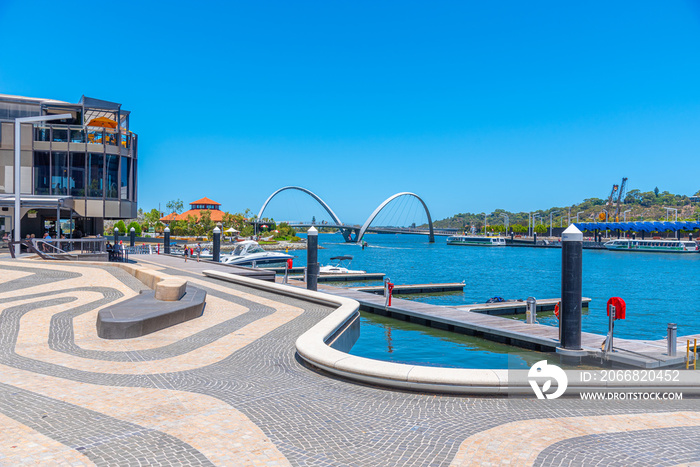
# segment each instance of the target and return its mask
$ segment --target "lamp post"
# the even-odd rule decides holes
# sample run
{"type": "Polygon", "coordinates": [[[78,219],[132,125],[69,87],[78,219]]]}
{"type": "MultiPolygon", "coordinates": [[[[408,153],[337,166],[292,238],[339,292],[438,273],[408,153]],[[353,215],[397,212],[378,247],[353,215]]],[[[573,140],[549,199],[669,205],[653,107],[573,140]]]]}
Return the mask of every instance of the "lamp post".
{"type": "Polygon", "coordinates": [[[629,210],[625,210],[623,213],[623,218],[624,220],[622,221],[626,222],[626,215],[627,213],[632,211],[630,208],[629,210]]]}
{"type": "Polygon", "coordinates": [[[507,214],[503,214],[502,212],[501,216],[504,217],[505,235],[507,235],[509,223],[509,218],[507,214]]]}
{"type": "Polygon", "coordinates": [[[59,114],[57,115],[52,115],[29,117],[21,117],[15,119],[14,138],[14,185],[15,203],[14,210],[14,230],[15,250],[15,257],[19,257],[20,251],[19,241],[21,240],[20,230],[21,204],[20,200],[21,192],[21,125],[24,123],[32,123],[73,118],[72,114],[59,114]]]}
{"type": "Polygon", "coordinates": [[[484,213],[484,234],[486,237],[486,229],[487,215],[488,214],[484,213]]]}
{"type": "Polygon", "coordinates": [[[550,212],[550,230],[549,235],[551,238],[552,234],[552,224],[553,214],[559,214],[559,212],[550,212]]]}
{"type": "Polygon", "coordinates": [[[579,211],[581,212],[577,212],[576,217],[576,221],[578,224],[579,220],[579,214],[584,213],[584,211],[579,211]]]}
{"type": "Polygon", "coordinates": [[[664,208],[666,211],[666,220],[668,223],[668,217],[669,211],[674,211],[675,213],[675,220],[673,221],[677,221],[677,211],[679,211],[675,208],[671,208],[665,207],[664,208]]]}

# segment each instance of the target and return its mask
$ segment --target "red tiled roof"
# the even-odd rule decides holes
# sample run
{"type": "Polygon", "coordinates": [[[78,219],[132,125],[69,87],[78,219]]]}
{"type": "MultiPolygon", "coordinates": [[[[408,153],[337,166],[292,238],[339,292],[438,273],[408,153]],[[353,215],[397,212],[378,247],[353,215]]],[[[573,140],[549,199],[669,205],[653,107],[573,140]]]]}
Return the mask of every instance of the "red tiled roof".
{"type": "MultiPolygon", "coordinates": [[[[180,214],[173,213],[160,219],[163,222],[168,223],[175,220],[179,221],[183,220],[187,220],[188,216],[191,216],[198,220],[203,210],[197,210],[193,209],[187,211],[180,214]]],[[[211,220],[215,222],[219,222],[223,221],[223,211],[217,210],[208,210],[211,214],[211,220]]]]}
{"type": "Polygon", "coordinates": [[[221,204],[210,199],[206,197],[202,198],[202,199],[189,203],[190,205],[199,204],[219,205],[220,206],[221,204]]]}

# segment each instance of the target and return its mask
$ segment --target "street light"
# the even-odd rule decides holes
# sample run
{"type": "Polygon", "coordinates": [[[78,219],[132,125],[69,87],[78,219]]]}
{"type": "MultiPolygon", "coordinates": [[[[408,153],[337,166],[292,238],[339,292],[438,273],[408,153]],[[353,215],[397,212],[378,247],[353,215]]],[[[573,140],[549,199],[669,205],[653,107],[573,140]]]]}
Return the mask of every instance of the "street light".
{"type": "Polygon", "coordinates": [[[507,214],[505,214],[501,213],[500,215],[505,218],[504,219],[505,230],[505,234],[506,236],[508,232],[509,218],[507,214]]]}
{"type": "Polygon", "coordinates": [[[579,214],[584,213],[584,211],[579,211],[581,212],[577,212],[576,217],[576,221],[578,224],[579,220],[579,214]]]}
{"type": "Polygon", "coordinates": [[[549,235],[551,238],[552,234],[552,224],[553,214],[559,214],[559,212],[550,212],[550,230],[549,235]]]}
{"type": "Polygon", "coordinates": [[[484,213],[484,234],[486,237],[486,229],[487,215],[488,214],[484,213]]]}
{"type": "MultiPolygon", "coordinates": [[[[14,216],[14,230],[15,250],[15,258],[19,257],[20,253],[20,243],[21,238],[20,231],[21,205],[20,199],[21,195],[21,156],[21,124],[26,123],[44,122],[46,121],[68,119],[73,118],[73,114],[60,114],[56,115],[52,115],[15,118],[14,139],[15,150],[14,155],[14,193],[15,197],[14,216]]],[[[57,220],[60,225],[60,219],[57,219],[57,220]]]]}
{"type": "Polygon", "coordinates": [[[679,211],[675,208],[671,208],[665,207],[663,208],[666,209],[666,220],[668,223],[668,215],[669,211],[674,211],[675,213],[675,221],[677,221],[677,211],[679,211]]]}
{"type": "Polygon", "coordinates": [[[626,222],[626,215],[627,213],[632,211],[630,208],[629,210],[625,210],[623,213],[623,221],[626,222]]]}

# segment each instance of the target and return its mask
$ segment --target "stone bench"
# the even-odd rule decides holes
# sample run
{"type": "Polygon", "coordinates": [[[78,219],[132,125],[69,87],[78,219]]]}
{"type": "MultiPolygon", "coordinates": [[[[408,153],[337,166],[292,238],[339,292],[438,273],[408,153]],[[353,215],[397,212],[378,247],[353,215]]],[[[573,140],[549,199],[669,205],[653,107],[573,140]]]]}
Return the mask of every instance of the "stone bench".
{"type": "Polygon", "coordinates": [[[155,284],[156,291],[146,291],[134,297],[107,307],[99,311],[97,321],[97,333],[100,338],[109,339],[123,339],[140,337],[201,316],[205,305],[206,291],[189,285],[183,280],[172,278],[167,278],[155,284]],[[157,299],[159,295],[166,299],[157,299]]]}

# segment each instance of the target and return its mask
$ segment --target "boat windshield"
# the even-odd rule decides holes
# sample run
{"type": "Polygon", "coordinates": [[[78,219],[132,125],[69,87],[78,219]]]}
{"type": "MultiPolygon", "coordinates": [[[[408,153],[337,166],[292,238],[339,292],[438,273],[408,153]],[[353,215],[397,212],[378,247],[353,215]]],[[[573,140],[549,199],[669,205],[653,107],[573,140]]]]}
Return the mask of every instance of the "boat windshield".
{"type": "Polygon", "coordinates": [[[260,245],[255,242],[245,242],[237,245],[231,254],[234,256],[244,256],[250,254],[263,252],[265,251],[260,245]]]}

